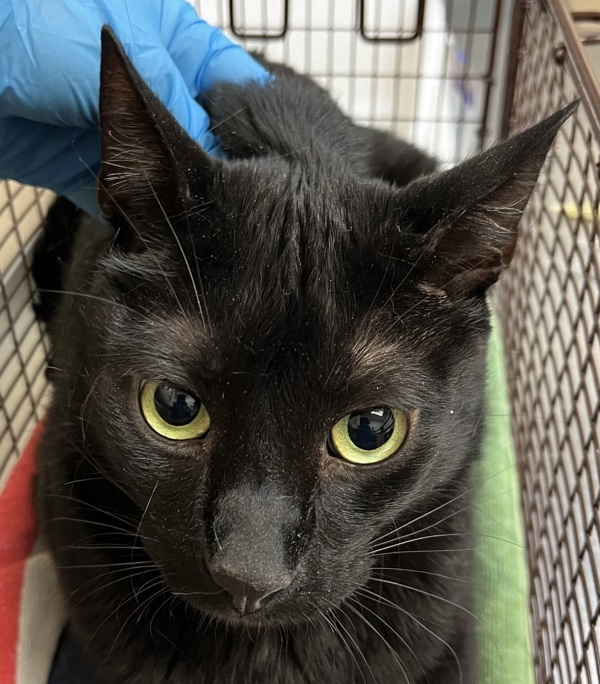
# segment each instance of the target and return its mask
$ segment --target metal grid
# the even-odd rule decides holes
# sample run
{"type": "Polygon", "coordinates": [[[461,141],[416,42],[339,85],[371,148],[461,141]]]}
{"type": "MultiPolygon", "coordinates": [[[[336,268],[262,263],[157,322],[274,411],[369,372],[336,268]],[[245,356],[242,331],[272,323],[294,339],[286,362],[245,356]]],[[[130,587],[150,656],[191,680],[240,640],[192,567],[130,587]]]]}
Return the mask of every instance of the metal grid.
{"type": "Polygon", "coordinates": [[[518,2],[513,24],[511,77],[507,91],[507,128],[517,131],[578,96],[583,100],[578,112],[562,129],[551,152],[548,170],[541,178],[522,224],[520,243],[513,263],[496,293],[503,325],[511,397],[513,429],[520,463],[523,502],[531,580],[531,600],[537,681],[546,684],[588,684],[600,682],[600,627],[599,623],[600,567],[600,230],[598,164],[600,158],[599,93],[581,53],[580,44],[561,2],[518,2]]]}
{"type": "Polygon", "coordinates": [[[385,129],[426,149],[448,165],[476,152],[487,135],[486,123],[494,74],[494,61],[502,0],[331,0],[196,0],[196,8],[204,19],[223,28],[249,49],[261,51],[270,59],[283,62],[312,77],[331,92],[342,108],[357,122],[385,129]]]}
{"type": "Polygon", "coordinates": [[[42,401],[47,385],[44,372],[47,353],[47,346],[42,332],[36,320],[31,303],[34,292],[29,273],[31,254],[36,234],[51,198],[50,193],[9,182],[0,182],[0,488],[5,475],[27,442],[32,428],[43,412],[42,401]]]}

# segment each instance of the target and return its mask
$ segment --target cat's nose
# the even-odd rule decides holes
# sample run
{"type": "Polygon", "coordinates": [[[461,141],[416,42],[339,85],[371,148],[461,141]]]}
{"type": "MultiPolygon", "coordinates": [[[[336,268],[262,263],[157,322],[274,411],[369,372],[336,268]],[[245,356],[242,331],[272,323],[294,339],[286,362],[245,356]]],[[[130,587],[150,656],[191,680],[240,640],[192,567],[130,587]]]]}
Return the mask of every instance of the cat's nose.
{"type": "Polygon", "coordinates": [[[218,563],[209,568],[215,582],[230,594],[234,608],[241,614],[254,613],[260,609],[267,598],[287,587],[291,582],[291,575],[285,571],[278,571],[269,576],[264,575],[260,578],[244,576],[244,572],[236,572],[218,563]]]}

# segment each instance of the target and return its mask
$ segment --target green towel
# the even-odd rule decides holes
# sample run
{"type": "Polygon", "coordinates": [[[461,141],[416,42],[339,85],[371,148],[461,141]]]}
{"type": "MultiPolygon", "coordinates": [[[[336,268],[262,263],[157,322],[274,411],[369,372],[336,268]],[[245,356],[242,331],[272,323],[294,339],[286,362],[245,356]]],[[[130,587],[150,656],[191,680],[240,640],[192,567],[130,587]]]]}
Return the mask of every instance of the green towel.
{"type": "Polygon", "coordinates": [[[494,320],[494,327],[488,352],[487,421],[482,459],[476,472],[476,481],[480,483],[475,503],[476,550],[475,554],[476,608],[479,651],[479,669],[478,684],[532,684],[534,680],[529,611],[529,581],[526,560],[518,472],[512,439],[503,350],[498,322],[494,320]]]}

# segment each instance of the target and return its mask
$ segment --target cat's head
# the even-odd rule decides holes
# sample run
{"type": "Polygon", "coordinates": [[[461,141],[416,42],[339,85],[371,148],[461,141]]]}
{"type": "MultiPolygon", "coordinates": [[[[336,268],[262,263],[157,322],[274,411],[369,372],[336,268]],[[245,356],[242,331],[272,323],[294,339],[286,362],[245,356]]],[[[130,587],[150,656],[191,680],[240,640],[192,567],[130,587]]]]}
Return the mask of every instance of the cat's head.
{"type": "MultiPolygon", "coordinates": [[[[510,141],[445,172],[422,178],[401,189],[303,159],[268,156],[243,160],[212,159],[192,141],[140,79],[108,31],[103,32],[101,104],[102,152],[99,205],[119,233],[89,281],[95,299],[86,304],[88,377],[94,383],[86,400],[87,438],[110,476],[138,507],[140,539],[174,591],[210,615],[253,624],[303,619],[338,603],[368,579],[373,540],[446,492],[463,491],[470,461],[476,456],[482,415],[488,316],[484,294],[510,262],[517,237],[517,226],[551,142],[569,110],[562,111],[510,141]]],[[[266,86],[265,97],[277,97],[277,82],[266,86]]]]}

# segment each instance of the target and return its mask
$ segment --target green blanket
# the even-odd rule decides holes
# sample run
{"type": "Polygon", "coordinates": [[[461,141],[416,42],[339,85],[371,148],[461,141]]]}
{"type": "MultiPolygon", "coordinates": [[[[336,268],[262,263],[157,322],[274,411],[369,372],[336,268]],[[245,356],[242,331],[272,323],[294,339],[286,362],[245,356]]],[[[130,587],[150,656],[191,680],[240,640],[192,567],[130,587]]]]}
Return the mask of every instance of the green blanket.
{"type": "Polygon", "coordinates": [[[476,480],[479,484],[475,503],[476,549],[476,614],[478,618],[479,664],[478,684],[531,684],[534,680],[529,615],[528,586],[518,473],[512,439],[503,350],[498,324],[495,323],[488,353],[487,420],[483,457],[476,472],[476,480]]]}

